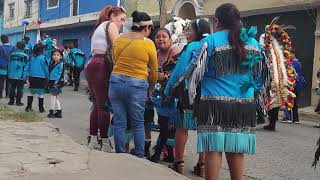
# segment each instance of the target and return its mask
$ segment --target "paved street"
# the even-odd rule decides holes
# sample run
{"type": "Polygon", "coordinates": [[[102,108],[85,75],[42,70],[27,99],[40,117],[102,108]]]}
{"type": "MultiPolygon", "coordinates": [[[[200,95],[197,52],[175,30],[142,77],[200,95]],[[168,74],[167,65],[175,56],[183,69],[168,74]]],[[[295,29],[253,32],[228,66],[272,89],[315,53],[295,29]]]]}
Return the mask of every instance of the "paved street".
{"type": "MultiPolygon", "coordinates": [[[[247,156],[246,161],[247,165],[246,172],[246,179],[281,180],[289,179],[310,180],[320,180],[320,168],[314,170],[311,166],[313,158],[316,141],[320,134],[320,129],[313,128],[314,123],[303,121],[301,125],[278,123],[277,132],[272,133],[261,130],[261,126],[258,127],[257,136],[257,154],[254,156],[247,156]]],[[[81,144],[86,144],[86,138],[88,134],[89,120],[88,121],[90,104],[87,97],[83,91],[79,92],[74,92],[69,88],[65,88],[62,100],[63,113],[64,119],[53,119],[49,120],[61,129],[62,132],[70,136],[77,142],[81,144]]],[[[189,133],[189,141],[188,141],[185,161],[187,176],[194,180],[201,179],[192,175],[191,171],[197,160],[197,156],[195,150],[195,144],[196,134],[194,131],[189,133]]],[[[230,179],[228,175],[229,173],[225,159],[224,161],[220,179],[225,180],[230,179]]],[[[157,133],[153,133],[153,139],[155,140],[157,136],[157,133]]],[[[45,105],[49,104],[48,99],[45,99],[45,105]]],[[[34,109],[37,108],[36,103],[34,103],[34,109]]]]}

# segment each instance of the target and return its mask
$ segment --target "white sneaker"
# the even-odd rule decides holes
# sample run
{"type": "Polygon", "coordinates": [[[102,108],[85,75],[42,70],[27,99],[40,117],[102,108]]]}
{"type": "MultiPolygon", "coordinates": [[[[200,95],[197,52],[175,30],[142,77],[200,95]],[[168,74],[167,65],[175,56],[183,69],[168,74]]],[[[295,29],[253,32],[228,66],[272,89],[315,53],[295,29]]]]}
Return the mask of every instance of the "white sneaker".
{"type": "Polygon", "coordinates": [[[292,123],[294,121],[286,119],[285,118],[281,120],[281,123],[292,123]]]}
{"type": "Polygon", "coordinates": [[[111,141],[109,138],[102,138],[102,147],[101,151],[112,153],[115,153],[115,150],[111,141]]]}

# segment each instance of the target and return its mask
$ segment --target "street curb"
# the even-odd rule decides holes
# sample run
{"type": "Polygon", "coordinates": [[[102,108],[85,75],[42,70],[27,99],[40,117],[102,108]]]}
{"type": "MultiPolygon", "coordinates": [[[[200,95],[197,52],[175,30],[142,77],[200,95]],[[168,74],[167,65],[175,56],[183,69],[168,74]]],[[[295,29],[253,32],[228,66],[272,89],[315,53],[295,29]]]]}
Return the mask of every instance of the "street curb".
{"type": "Polygon", "coordinates": [[[301,120],[306,121],[318,123],[320,123],[320,114],[307,112],[305,111],[299,111],[299,116],[301,120]]]}

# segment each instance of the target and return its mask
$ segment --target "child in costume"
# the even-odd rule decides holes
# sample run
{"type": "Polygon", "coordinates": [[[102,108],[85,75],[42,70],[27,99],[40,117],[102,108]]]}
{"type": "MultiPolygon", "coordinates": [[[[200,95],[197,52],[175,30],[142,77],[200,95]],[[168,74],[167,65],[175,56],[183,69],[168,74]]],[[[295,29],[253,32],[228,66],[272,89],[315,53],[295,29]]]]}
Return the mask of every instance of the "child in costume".
{"type": "Polygon", "coordinates": [[[51,57],[52,51],[56,49],[52,40],[50,37],[48,37],[42,41],[42,45],[43,44],[45,48],[44,52],[44,56],[47,58],[49,65],[51,61],[51,57]]]}
{"type": "Polygon", "coordinates": [[[49,93],[51,94],[50,101],[50,108],[48,116],[50,118],[62,118],[62,110],[60,102],[58,98],[59,96],[62,92],[62,88],[64,85],[64,65],[62,60],[63,56],[63,52],[58,49],[56,49],[52,51],[51,55],[52,59],[49,65],[49,80],[48,85],[49,93]]]}
{"type": "Polygon", "coordinates": [[[25,43],[25,48],[24,52],[28,55],[30,56],[32,53],[33,49],[33,46],[30,42],[29,44],[30,38],[26,36],[23,38],[23,42],[25,43]]]}
{"type": "Polygon", "coordinates": [[[32,55],[31,56],[28,62],[28,75],[27,73],[29,83],[30,83],[29,87],[30,95],[28,95],[28,99],[26,109],[24,109],[28,112],[29,111],[33,111],[32,108],[32,104],[34,95],[38,95],[38,101],[39,109],[40,113],[41,113],[45,112],[44,107],[44,97],[45,89],[47,84],[49,73],[48,65],[48,61],[46,57],[43,55],[44,51],[44,47],[43,44],[39,43],[34,46],[32,55]]]}
{"type": "Polygon", "coordinates": [[[72,42],[69,46],[70,50],[70,55],[69,55],[72,62],[73,67],[72,68],[73,77],[74,83],[74,91],[78,91],[79,86],[80,82],[80,75],[84,68],[84,67],[86,60],[85,54],[78,48],[75,48],[72,42]]]}
{"type": "Polygon", "coordinates": [[[13,52],[14,48],[13,46],[9,44],[9,37],[5,35],[1,35],[1,41],[2,45],[0,47],[0,99],[3,98],[3,91],[5,88],[5,96],[7,97],[9,96],[8,81],[7,76],[9,57],[10,59],[10,54],[13,52]]]}
{"type": "Polygon", "coordinates": [[[10,99],[8,105],[13,105],[15,100],[16,100],[16,104],[17,106],[21,106],[25,105],[21,101],[23,94],[23,90],[26,79],[27,73],[27,67],[28,55],[24,53],[25,45],[23,42],[18,42],[16,46],[16,50],[15,51],[11,53],[9,60],[8,67],[8,77],[10,93],[9,95],[10,99]]]}

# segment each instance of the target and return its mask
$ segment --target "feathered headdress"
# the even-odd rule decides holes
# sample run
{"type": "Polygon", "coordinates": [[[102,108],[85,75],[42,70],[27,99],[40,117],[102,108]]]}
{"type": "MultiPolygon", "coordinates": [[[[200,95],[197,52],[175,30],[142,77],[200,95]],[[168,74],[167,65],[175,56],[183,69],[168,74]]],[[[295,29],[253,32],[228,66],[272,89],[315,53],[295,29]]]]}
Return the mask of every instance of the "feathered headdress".
{"type": "Polygon", "coordinates": [[[289,26],[277,24],[279,17],[275,17],[269,25],[266,26],[266,31],[264,35],[260,38],[260,42],[263,46],[270,69],[272,78],[271,87],[271,97],[269,100],[269,109],[280,106],[285,107],[289,110],[291,110],[294,104],[294,100],[296,96],[293,92],[295,87],[296,79],[295,71],[292,62],[294,56],[292,53],[292,45],[291,40],[286,30],[291,29],[295,29],[295,27],[290,25],[289,26]]]}
{"type": "Polygon", "coordinates": [[[317,148],[315,154],[314,161],[312,165],[315,169],[316,168],[318,161],[319,163],[320,153],[320,136],[317,142],[317,148]]]}
{"type": "Polygon", "coordinates": [[[183,19],[178,17],[174,17],[172,22],[168,23],[165,27],[167,29],[168,29],[172,36],[171,37],[172,43],[176,46],[180,47],[181,49],[188,43],[187,36],[191,24],[191,20],[188,19],[184,20],[183,19]]]}

